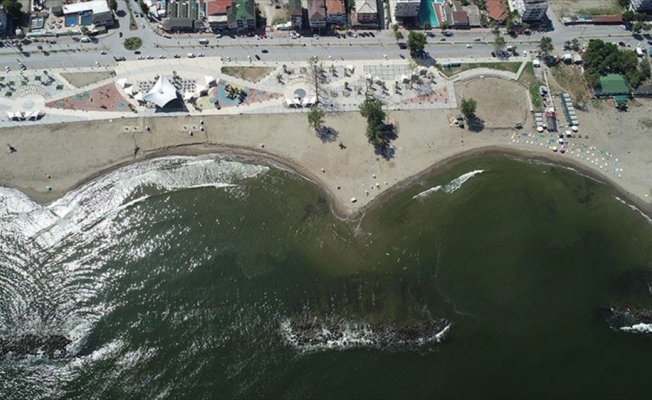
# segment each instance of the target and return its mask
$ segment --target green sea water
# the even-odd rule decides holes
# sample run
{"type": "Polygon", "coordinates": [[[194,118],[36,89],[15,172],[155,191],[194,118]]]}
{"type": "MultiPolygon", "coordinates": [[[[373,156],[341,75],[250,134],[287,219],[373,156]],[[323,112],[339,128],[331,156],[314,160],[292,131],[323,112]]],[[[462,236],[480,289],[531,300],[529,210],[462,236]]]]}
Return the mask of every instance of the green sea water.
{"type": "MultiPolygon", "coordinates": [[[[602,317],[605,306],[652,308],[652,294],[644,289],[652,263],[652,224],[620,199],[611,187],[564,168],[498,156],[486,156],[464,161],[393,194],[352,222],[335,219],[325,194],[311,183],[282,170],[209,160],[188,168],[191,159],[119,176],[106,187],[82,189],[76,200],[49,211],[47,227],[24,236],[4,234],[0,266],[0,333],[7,336],[29,331],[64,333],[73,338],[72,355],[59,359],[6,357],[0,361],[0,398],[191,398],[649,398],[652,393],[652,334],[618,331],[602,317]],[[444,318],[449,326],[440,342],[427,335],[408,343],[393,334],[403,327],[444,318]],[[345,333],[345,340],[295,341],[298,321],[345,333]],[[162,175],[184,181],[203,178],[195,187],[155,184],[162,175]],[[131,179],[136,181],[117,202],[115,191],[131,179]],[[116,202],[91,219],[93,212],[112,201],[116,202]],[[205,181],[226,183],[212,188],[205,181]],[[237,172],[208,174],[231,168],[237,172]]],[[[36,208],[4,216],[5,232],[32,229],[24,216],[45,212],[36,208]]]]}

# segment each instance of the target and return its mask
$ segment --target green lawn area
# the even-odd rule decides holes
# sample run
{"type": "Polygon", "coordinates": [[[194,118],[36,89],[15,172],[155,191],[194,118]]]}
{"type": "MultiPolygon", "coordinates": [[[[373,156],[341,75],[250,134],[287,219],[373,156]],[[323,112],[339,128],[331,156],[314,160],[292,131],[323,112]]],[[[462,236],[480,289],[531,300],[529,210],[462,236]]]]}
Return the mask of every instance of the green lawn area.
{"type": "Polygon", "coordinates": [[[511,72],[516,73],[521,65],[521,62],[492,62],[488,63],[463,63],[460,67],[444,68],[439,63],[435,66],[445,75],[449,77],[464,71],[473,69],[484,68],[492,69],[511,72]]]}
{"type": "Polygon", "coordinates": [[[534,69],[533,64],[529,61],[519,77],[519,81],[528,87],[529,89],[534,109],[542,109],[543,107],[542,101],[539,90],[540,85],[537,80],[534,69]]]}

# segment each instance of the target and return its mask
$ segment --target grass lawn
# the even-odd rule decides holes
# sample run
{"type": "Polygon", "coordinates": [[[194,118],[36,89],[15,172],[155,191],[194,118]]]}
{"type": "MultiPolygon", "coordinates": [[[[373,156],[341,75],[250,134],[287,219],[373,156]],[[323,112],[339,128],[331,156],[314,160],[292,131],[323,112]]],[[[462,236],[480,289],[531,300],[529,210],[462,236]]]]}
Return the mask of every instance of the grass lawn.
{"type": "Polygon", "coordinates": [[[543,107],[542,101],[539,90],[540,85],[536,77],[533,64],[529,61],[519,77],[519,81],[528,87],[532,101],[534,109],[541,110],[543,107]]]}
{"type": "Polygon", "coordinates": [[[252,82],[256,82],[274,70],[274,68],[268,67],[250,67],[243,66],[239,67],[222,67],[221,70],[222,73],[228,75],[241,79],[252,82]]]}
{"type": "Polygon", "coordinates": [[[461,67],[443,68],[439,63],[435,66],[445,75],[449,77],[464,71],[473,69],[484,68],[492,69],[511,72],[516,73],[520,67],[521,62],[492,62],[488,63],[471,63],[461,64],[461,67]]]}

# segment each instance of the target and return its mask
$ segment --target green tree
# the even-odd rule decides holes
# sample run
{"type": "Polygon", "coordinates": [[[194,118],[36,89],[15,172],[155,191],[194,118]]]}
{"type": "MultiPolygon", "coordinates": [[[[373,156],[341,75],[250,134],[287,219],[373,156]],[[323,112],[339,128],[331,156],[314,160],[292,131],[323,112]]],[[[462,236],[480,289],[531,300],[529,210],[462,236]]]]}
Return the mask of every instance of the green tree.
{"type": "Polygon", "coordinates": [[[461,103],[460,110],[464,117],[468,120],[476,115],[475,114],[477,106],[477,102],[475,99],[471,98],[464,98],[461,103]]]}
{"type": "Polygon", "coordinates": [[[572,45],[571,43],[572,42],[568,40],[564,42],[564,46],[563,49],[566,50],[570,50],[572,45]]]}
{"type": "Polygon", "coordinates": [[[643,27],[643,23],[640,21],[636,21],[632,26],[632,31],[639,34],[643,27]]]}
{"type": "Polygon", "coordinates": [[[86,26],[82,26],[80,29],[80,31],[82,34],[83,35],[88,35],[90,31],[86,26]]]}
{"type": "Polygon", "coordinates": [[[580,47],[579,40],[577,38],[573,38],[571,42],[571,48],[574,50],[578,50],[580,47]]]}
{"type": "Polygon", "coordinates": [[[649,63],[646,58],[641,61],[641,70],[643,78],[647,80],[648,79],[650,79],[651,75],[651,68],[649,63]]]}
{"type": "Polygon", "coordinates": [[[412,53],[418,53],[423,51],[427,42],[427,36],[423,33],[414,31],[410,31],[408,35],[407,44],[408,50],[412,53]]]}
{"type": "Polygon", "coordinates": [[[141,10],[143,14],[147,15],[149,10],[147,5],[143,0],[139,0],[138,3],[141,10]]]}
{"type": "Polygon", "coordinates": [[[427,31],[432,29],[432,24],[431,26],[430,22],[426,22],[425,24],[424,22],[424,26],[423,29],[427,31]]]}
{"type": "Polygon", "coordinates": [[[383,109],[384,103],[379,99],[372,97],[368,97],[360,104],[359,109],[361,114],[367,121],[366,135],[370,143],[377,145],[381,145],[384,141],[384,131],[386,114],[383,109]]]}
{"type": "Polygon", "coordinates": [[[403,39],[404,39],[404,36],[402,32],[398,31],[394,33],[395,35],[396,41],[398,42],[403,39]]]}
{"type": "Polygon", "coordinates": [[[499,35],[497,35],[494,40],[494,47],[496,51],[500,51],[505,47],[506,43],[506,41],[503,36],[499,35]]]}
{"type": "Polygon", "coordinates": [[[631,10],[626,10],[628,11],[623,12],[621,16],[622,19],[624,23],[630,23],[635,20],[636,14],[635,12],[631,10]]]}
{"type": "Polygon", "coordinates": [[[618,0],[618,4],[621,8],[626,9],[628,8],[630,4],[630,0],[618,0]]]}
{"type": "Polygon", "coordinates": [[[324,118],[325,112],[317,105],[312,105],[308,114],[308,120],[309,124],[315,131],[319,131],[322,127],[324,122],[324,118]]]}
{"type": "Polygon", "coordinates": [[[644,13],[636,13],[634,19],[635,21],[644,22],[647,20],[647,15],[644,13]]]}
{"type": "Polygon", "coordinates": [[[392,27],[392,29],[394,33],[398,32],[399,28],[399,25],[397,24],[393,24],[392,27]]]}
{"type": "Polygon", "coordinates": [[[118,8],[118,5],[117,0],[109,0],[109,8],[114,12],[116,12],[118,8]]]}
{"type": "Polygon", "coordinates": [[[450,25],[445,21],[440,24],[440,27],[443,32],[444,31],[450,28],[450,25]]]}
{"type": "Polygon", "coordinates": [[[1,4],[2,6],[17,26],[19,26],[22,19],[22,4],[16,0],[3,0],[1,4]]]}
{"type": "Polygon", "coordinates": [[[539,46],[538,46],[540,50],[544,55],[548,55],[553,49],[554,48],[551,37],[545,36],[540,39],[539,46]]]}

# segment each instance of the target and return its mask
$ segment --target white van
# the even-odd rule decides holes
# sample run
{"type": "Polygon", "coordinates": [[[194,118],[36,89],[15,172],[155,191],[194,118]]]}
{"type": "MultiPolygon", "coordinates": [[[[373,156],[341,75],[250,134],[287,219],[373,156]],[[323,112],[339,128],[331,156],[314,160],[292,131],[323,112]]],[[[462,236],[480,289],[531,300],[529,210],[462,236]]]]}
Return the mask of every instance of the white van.
{"type": "Polygon", "coordinates": [[[209,40],[207,39],[200,39],[199,42],[200,45],[205,45],[209,44],[209,40]]]}
{"type": "Polygon", "coordinates": [[[186,55],[190,58],[194,58],[195,56],[195,54],[193,53],[189,53],[186,55]]]}
{"type": "Polygon", "coordinates": [[[84,36],[80,39],[80,42],[85,43],[90,43],[91,41],[90,37],[84,36]]]}

